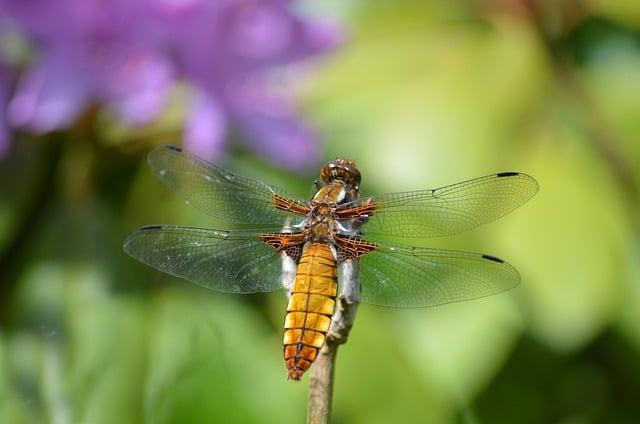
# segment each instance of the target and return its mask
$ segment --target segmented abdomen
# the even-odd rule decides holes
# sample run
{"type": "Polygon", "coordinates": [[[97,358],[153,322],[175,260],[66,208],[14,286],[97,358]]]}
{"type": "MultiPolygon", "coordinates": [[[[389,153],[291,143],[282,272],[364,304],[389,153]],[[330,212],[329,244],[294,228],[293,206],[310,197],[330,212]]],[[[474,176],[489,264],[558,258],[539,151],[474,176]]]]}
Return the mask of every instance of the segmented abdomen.
{"type": "Polygon", "coordinates": [[[299,380],[306,370],[311,366],[324,342],[334,313],[337,290],[337,281],[336,262],[329,245],[318,243],[313,243],[304,251],[298,266],[295,280],[287,308],[284,337],[284,356],[290,378],[299,380]]]}

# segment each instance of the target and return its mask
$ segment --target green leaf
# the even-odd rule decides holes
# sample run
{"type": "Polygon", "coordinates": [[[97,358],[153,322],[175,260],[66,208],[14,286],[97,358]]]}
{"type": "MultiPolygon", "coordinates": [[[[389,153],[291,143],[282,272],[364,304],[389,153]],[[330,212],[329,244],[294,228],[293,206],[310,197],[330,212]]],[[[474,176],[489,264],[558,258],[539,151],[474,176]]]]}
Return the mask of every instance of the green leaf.
{"type": "Polygon", "coordinates": [[[531,152],[529,168],[538,179],[541,188],[538,195],[503,226],[502,239],[511,252],[512,261],[522,274],[522,304],[533,333],[550,347],[558,351],[575,351],[591,341],[611,320],[615,313],[621,292],[621,280],[625,254],[629,241],[626,235],[628,225],[618,189],[601,162],[588,149],[587,141],[549,122],[533,140],[535,146],[531,152]]]}
{"type": "Polygon", "coordinates": [[[422,379],[424,384],[442,392],[453,404],[460,406],[467,404],[488,384],[506,361],[522,330],[521,318],[512,301],[513,294],[506,293],[488,298],[420,310],[402,311],[395,315],[393,338],[405,351],[405,355],[415,368],[415,375],[422,379]]]}
{"type": "Polygon", "coordinates": [[[287,381],[286,370],[282,356],[281,333],[274,334],[267,329],[263,317],[243,306],[232,296],[221,295],[201,289],[195,289],[187,293],[172,289],[156,299],[151,320],[148,375],[145,387],[145,413],[147,421],[156,423],[173,422],[297,422],[304,418],[304,395],[300,386],[287,381]]]}

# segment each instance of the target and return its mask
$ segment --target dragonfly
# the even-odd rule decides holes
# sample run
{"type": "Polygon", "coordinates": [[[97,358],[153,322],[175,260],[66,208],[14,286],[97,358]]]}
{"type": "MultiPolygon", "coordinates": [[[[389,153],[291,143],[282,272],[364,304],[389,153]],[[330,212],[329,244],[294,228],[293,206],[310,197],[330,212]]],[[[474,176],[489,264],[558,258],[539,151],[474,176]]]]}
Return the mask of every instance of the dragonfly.
{"type": "Polygon", "coordinates": [[[355,163],[347,159],[336,159],[322,166],[314,195],[308,200],[295,196],[275,186],[225,170],[173,146],[161,146],[148,154],[148,164],[166,186],[207,215],[236,225],[239,229],[225,230],[166,225],[145,226],[130,234],[124,244],[124,250],[135,259],[158,270],[220,292],[245,293],[267,292],[284,289],[289,296],[284,326],[283,348],[289,379],[299,380],[315,360],[324,344],[336,309],[336,299],[340,294],[337,268],[346,261],[356,261],[359,268],[359,302],[389,307],[428,307],[479,298],[506,291],[518,285],[521,277],[514,267],[500,258],[485,254],[411,246],[381,241],[390,236],[435,238],[459,233],[500,218],[529,200],[539,189],[534,177],[518,172],[502,172],[438,188],[370,196],[360,196],[361,173],[355,163]]]}

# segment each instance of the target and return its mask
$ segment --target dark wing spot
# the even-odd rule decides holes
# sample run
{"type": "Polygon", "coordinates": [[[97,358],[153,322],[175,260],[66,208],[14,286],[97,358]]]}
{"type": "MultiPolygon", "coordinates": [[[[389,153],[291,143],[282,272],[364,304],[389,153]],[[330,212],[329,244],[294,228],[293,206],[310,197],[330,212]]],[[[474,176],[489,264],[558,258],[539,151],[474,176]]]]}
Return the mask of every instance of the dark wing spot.
{"type": "Polygon", "coordinates": [[[138,229],[141,231],[154,230],[155,230],[163,228],[163,226],[161,225],[146,225],[148,226],[144,226],[138,229]]]}
{"type": "Polygon", "coordinates": [[[482,258],[495,262],[500,263],[504,263],[504,261],[503,260],[493,256],[489,255],[484,255],[483,253],[482,258]]]}
{"type": "Polygon", "coordinates": [[[500,177],[505,177],[516,176],[520,174],[519,172],[501,172],[503,173],[499,173],[495,176],[500,177]]]}
{"type": "Polygon", "coordinates": [[[167,149],[177,151],[175,152],[180,152],[184,151],[180,148],[176,146],[170,145],[165,146],[167,149]]]}

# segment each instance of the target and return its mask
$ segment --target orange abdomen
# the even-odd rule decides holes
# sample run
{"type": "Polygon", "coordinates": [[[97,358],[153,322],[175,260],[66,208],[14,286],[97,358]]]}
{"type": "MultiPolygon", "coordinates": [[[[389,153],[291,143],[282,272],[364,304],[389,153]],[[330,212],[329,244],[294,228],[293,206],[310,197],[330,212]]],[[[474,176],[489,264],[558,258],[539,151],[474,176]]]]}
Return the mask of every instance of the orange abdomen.
{"type": "Polygon", "coordinates": [[[313,243],[304,251],[298,266],[295,280],[287,308],[284,337],[284,356],[290,378],[299,380],[315,359],[325,340],[335,308],[335,300],[337,293],[337,282],[336,261],[329,246],[321,243],[313,243]]]}

